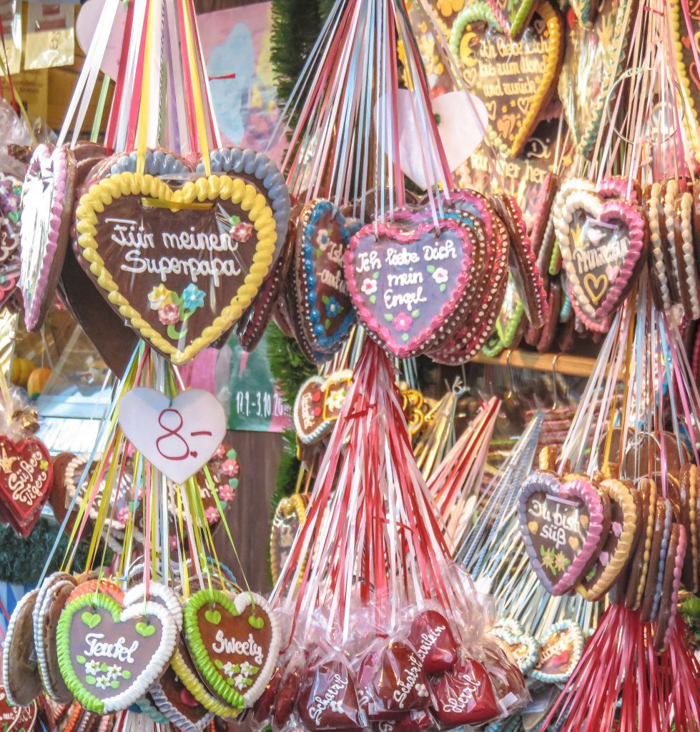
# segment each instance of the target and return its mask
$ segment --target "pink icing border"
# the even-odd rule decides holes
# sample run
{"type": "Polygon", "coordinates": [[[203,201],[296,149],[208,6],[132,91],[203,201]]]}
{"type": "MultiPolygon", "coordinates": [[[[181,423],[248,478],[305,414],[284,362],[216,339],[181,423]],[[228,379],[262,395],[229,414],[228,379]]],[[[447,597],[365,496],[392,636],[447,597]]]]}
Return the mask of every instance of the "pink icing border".
{"type": "MultiPolygon", "coordinates": [[[[352,301],[363,324],[381,339],[383,346],[396,356],[403,358],[415,355],[418,350],[429,344],[439,330],[449,319],[453,319],[460,302],[471,279],[469,272],[472,266],[472,254],[473,246],[466,230],[451,220],[438,218],[438,225],[441,230],[450,229],[461,239],[464,256],[456,285],[450,298],[432,319],[430,324],[404,345],[396,343],[390,330],[380,323],[365,304],[364,298],[357,284],[354,268],[354,253],[363,238],[372,236],[376,243],[377,237],[388,236],[400,244],[411,243],[428,231],[435,228],[432,220],[421,224],[412,231],[403,231],[392,225],[383,223],[371,223],[364,226],[351,237],[349,245],[344,257],[345,276],[352,301]]],[[[427,211],[424,217],[431,215],[427,211]]]]}
{"type": "Polygon", "coordinates": [[[543,586],[554,596],[565,594],[579,582],[588,565],[598,553],[604,518],[602,501],[596,489],[591,483],[580,478],[571,478],[563,482],[557,475],[541,471],[535,471],[523,482],[518,500],[518,513],[523,539],[534,570],[543,586]],[[536,552],[529,533],[527,513],[525,508],[528,497],[537,492],[542,492],[559,497],[568,498],[575,496],[581,499],[587,507],[589,515],[589,527],[585,542],[579,553],[558,582],[552,583],[542,569],[540,560],[536,552]]]}
{"type": "Polygon", "coordinates": [[[569,294],[569,299],[576,315],[589,330],[599,333],[606,333],[610,329],[611,323],[611,318],[606,318],[601,322],[594,320],[581,309],[575,296],[568,282],[568,274],[567,276],[567,287],[569,294]]]}
{"type": "Polygon", "coordinates": [[[628,249],[624,259],[623,266],[612,288],[608,290],[604,300],[594,313],[597,318],[604,318],[612,313],[621,303],[622,296],[632,277],[645,248],[647,224],[646,218],[642,210],[624,202],[611,200],[605,202],[600,218],[602,222],[615,218],[622,219],[628,227],[630,238],[628,249]]]}
{"type": "Polygon", "coordinates": [[[31,176],[41,172],[41,163],[50,159],[54,182],[51,206],[51,211],[46,245],[37,282],[25,284],[34,287],[34,297],[29,308],[25,294],[25,287],[20,287],[25,311],[25,322],[28,330],[33,330],[38,324],[42,307],[48,294],[46,290],[61,236],[62,214],[70,216],[72,205],[66,205],[68,190],[67,184],[69,153],[64,145],[51,151],[48,145],[42,144],[37,147],[30,162],[25,180],[31,176]]]}
{"type": "Polygon", "coordinates": [[[632,202],[636,203],[638,199],[637,191],[634,182],[630,189],[630,194],[629,198],[627,197],[628,179],[622,176],[610,176],[603,179],[597,188],[597,192],[602,196],[606,198],[622,198],[632,202]]]}

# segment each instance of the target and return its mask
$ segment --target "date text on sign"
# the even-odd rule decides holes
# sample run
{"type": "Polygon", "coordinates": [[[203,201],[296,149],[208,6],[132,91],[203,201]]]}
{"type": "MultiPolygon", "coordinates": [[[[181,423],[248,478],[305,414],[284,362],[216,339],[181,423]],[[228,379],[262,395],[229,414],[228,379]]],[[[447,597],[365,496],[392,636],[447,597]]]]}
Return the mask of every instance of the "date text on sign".
{"type": "Polygon", "coordinates": [[[191,389],[180,394],[171,401],[165,394],[153,389],[137,387],[123,396],[119,410],[119,421],[124,433],[138,451],[167,477],[178,483],[184,482],[207,463],[223,440],[226,432],[226,418],[223,408],[214,396],[205,390],[191,389]]]}

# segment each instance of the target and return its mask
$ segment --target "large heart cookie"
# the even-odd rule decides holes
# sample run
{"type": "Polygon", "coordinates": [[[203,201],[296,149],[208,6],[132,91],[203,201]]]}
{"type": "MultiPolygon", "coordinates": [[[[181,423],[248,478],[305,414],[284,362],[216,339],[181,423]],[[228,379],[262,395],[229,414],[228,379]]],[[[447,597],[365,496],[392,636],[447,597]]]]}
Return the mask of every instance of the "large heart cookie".
{"type": "Polygon", "coordinates": [[[61,270],[67,246],[72,212],[74,189],[75,163],[72,153],[66,145],[53,149],[43,143],[37,147],[29,164],[22,191],[22,212],[20,236],[21,248],[21,267],[19,283],[24,303],[25,321],[28,331],[39,330],[54,293],[61,270]]]}
{"type": "Polygon", "coordinates": [[[47,448],[38,440],[32,437],[17,444],[5,436],[0,436],[0,496],[12,524],[16,531],[24,536],[28,535],[38,520],[43,505],[47,499],[53,483],[53,474],[51,458],[47,448]]]}
{"type": "Polygon", "coordinates": [[[96,181],[82,197],[76,213],[80,261],[113,307],[148,342],[176,364],[182,364],[215,341],[238,320],[257,294],[271,266],[277,239],[276,225],[267,199],[256,187],[240,178],[224,175],[196,178],[174,191],[161,178],[124,171],[96,181]]]}
{"type": "Polygon", "coordinates": [[[392,353],[399,357],[416,355],[445,340],[463,313],[469,299],[474,248],[472,231],[456,219],[440,218],[434,223],[428,212],[399,220],[393,224],[368,224],[352,237],[345,259],[345,275],[358,316],[367,329],[392,353]]]}
{"type": "Polygon", "coordinates": [[[203,679],[214,693],[232,707],[241,708],[251,706],[263,692],[275,668],[280,642],[277,620],[266,600],[255,593],[240,593],[233,599],[222,591],[206,589],[195,593],[188,602],[184,611],[186,641],[194,662],[203,679]]]}
{"type": "Polygon", "coordinates": [[[509,39],[497,22],[486,0],[480,0],[465,6],[455,20],[450,37],[450,46],[468,90],[478,96],[486,107],[489,123],[487,133],[497,149],[514,157],[521,152],[554,90],[558,72],[563,55],[562,20],[552,5],[546,0],[538,5],[530,22],[519,41],[509,39]]]}
{"type": "Polygon", "coordinates": [[[144,457],[175,483],[183,483],[200,469],[216,452],[225,436],[226,428],[226,419],[223,409],[217,399],[209,392],[197,389],[191,389],[179,394],[172,399],[157,390],[138,387],[127,392],[122,399],[119,408],[119,422],[124,433],[144,457]]]}
{"type": "Polygon", "coordinates": [[[572,589],[583,577],[600,550],[604,538],[603,531],[606,518],[603,501],[593,484],[581,477],[572,477],[564,481],[557,475],[543,471],[535,471],[523,482],[518,499],[518,512],[522,534],[532,566],[542,584],[552,595],[562,595],[572,589]]]}
{"type": "Polygon", "coordinates": [[[558,87],[568,125],[577,149],[583,155],[589,155],[594,146],[606,107],[610,108],[614,104],[617,80],[620,69],[624,68],[634,5],[633,0],[605,0],[600,5],[595,23],[589,27],[582,26],[573,13],[567,13],[568,33],[565,54],[558,87]]]}
{"type": "Polygon", "coordinates": [[[128,708],[144,695],[163,672],[175,648],[177,626],[171,614],[163,605],[149,601],[139,601],[125,608],[114,598],[101,592],[89,592],[69,601],[62,612],[57,629],[58,656],[61,672],[68,687],[82,706],[101,715],[128,708]]]}
{"type": "Polygon", "coordinates": [[[602,324],[618,307],[633,284],[644,262],[649,238],[647,219],[641,207],[618,199],[604,199],[599,195],[590,191],[572,191],[566,197],[555,221],[555,227],[575,309],[588,328],[599,331],[607,329],[602,324]]]}

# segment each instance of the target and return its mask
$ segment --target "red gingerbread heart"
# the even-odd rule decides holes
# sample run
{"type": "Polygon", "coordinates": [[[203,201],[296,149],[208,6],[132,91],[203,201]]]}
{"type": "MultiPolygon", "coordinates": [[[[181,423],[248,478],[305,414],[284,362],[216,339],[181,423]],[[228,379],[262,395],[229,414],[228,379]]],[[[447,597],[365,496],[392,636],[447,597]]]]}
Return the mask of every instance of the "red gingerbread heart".
{"type": "Polygon", "coordinates": [[[467,724],[480,724],[493,719],[500,715],[500,711],[489,675],[483,665],[469,658],[464,658],[454,668],[443,675],[433,687],[435,700],[434,709],[436,718],[440,724],[449,727],[467,724]]]}
{"type": "Polygon", "coordinates": [[[273,722],[276,729],[285,729],[293,711],[298,697],[301,684],[301,668],[295,667],[285,675],[278,688],[275,703],[273,722]]]}
{"type": "Polygon", "coordinates": [[[409,641],[415,650],[423,665],[423,669],[430,674],[440,673],[452,669],[457,659],[457,644],[448,622],[442,614],[434,610],[426,610],[417,615],[412,624],[409,636],[409,641]]]}
{"type": "Polygon", "coordinates": [[[53,484],[53,470],[50,455],[44,444],[34,438],[27,439],[18,444],[6,437],[0,435],[0,496],[14,529],[23,536],[28,536],[36,523],[53,484]]]}
{"type": "Polygon", "coordinates": [[[282,671],[279,666],[275,670],[265,689],[253,706],[253,719],[256,725],[264,725],[272,712],[275,697],[282,678],[282,671]]]}
{"type": "Polygon", "coordinates": [[[364,727],[364,715],[361,713],[354,680],[347,664],[340,659],[331,659],[307,671],[301,687],[297,709],[304,727],[311,732],[318,732],[331,729],[358,730],[364,727]]]}

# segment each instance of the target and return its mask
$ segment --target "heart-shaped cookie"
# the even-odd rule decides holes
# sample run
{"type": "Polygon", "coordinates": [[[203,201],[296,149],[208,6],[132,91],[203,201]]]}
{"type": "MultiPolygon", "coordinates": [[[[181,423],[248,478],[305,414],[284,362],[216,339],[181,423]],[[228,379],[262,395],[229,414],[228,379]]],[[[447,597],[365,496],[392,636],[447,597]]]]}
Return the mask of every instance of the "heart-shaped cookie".
{"type": "Polygon", "coordinates": [[[538,660],[539,644],[531,634],[524,631],[520,633],[516,633],[505,627],[496,627],[490,632],[510,654],[523,675],[527,674],[534,667],[538,660]]]}
{"type": "Polygon", "coordinates": [[[631,0],[605,0],[599,5],[597,18],[591,26],[585,27],[577,20],[574,13],[567,13],[567,41],[558,87],[559,95],[576,148],[581,155],[588,156],[593,148],[606,107],[614,103],[619,70],[624,67],[631,26],[631,18],[635,15],[630,10],[631,0]]]}
{"type": "Polygon", "coordinates": [[[531,21],[518,41],[510,40],[503,31],[487,2],[482,0],[466,5],[457,17],[451,31],[450,46],[468,89],[485,103],[489,121],[487,134],[499,151],[514,158],[522,151],[553,92],[563,54],[562,21],[554,7],[546,0],[538,4],[531,21]]]}
{"type": "Polygon", "coordinates": [[[75,163],[72,152],[67,146],[52,149],[49,145],[41,144],[35,150],[29,165],[23,186],[21,228],[20,232],[21,264],[19,284],[24,303],[25,321],[28,330],[34,331],[40,328],[53,297],[63,263],[68,242],[73,203],[74,189],[75,163]]]}
{"type": "Polygon", "coordinates": [[[217,399],[208,391],[197,389],[186,390],[171,399],[163,393],[153,389],[138,387],[129,391],[122,397],[119,408],[119,423],[126,436],[144,457],[175,483],[183,483],[207,463],[219,448],[226,431],[226,419],[224,411],[217,399]]]}
{"type": "Polygon", "coordinates": [[[417,615],[412,622],[409,634],[409,641],[413,646],[426,672],[432,674],[443,672],[453,667],[457,660],[458,646],[449,623],[443,614],[435,610],[424,610],[417,615]]]}
{"type": "Polygon", "coordinates": [[[562,683],[567,681],[581,657],[585,641],[581,627],[573,621],[565,620],[550,626],[541,639],[537,663],[530,673],[531,677],[545,683],[562,683]]]}
{"type": "Polygon", "coordinates": [[[355,319],[355,314],[343,271],[343,260],[350,238],[359,228],[359,222],[345,219],[339,208],[327,200],[312,200],[303,207],[296,225],[297,241],[295,260],[297,307],[306,336],[313,349],[329,356],[339,349],[348,336],[355,319]]]}
{"type": "Polygon", "coordinates": [[[306,522],[306,509],[309,498],[307,494],[295,494],[283,498],[277,506],[272,523],[270,542],[270,565],[273,582],[277,581],[289,555],[295,538],[300,527],[306,522]]]}
{"type": "Polygon", "coordinates": [[[15,607],[8,623],[2,651],[2,685],[8,701],[13,705],[27,706],[41,693],[42,687],[34,644],[33,615],[39,590],[35,589],[23,596],[15,607]]]}
{"type": "Polygon", "coordinates": [[[4,689],[0,684],[0,723],[4,732],[34,732],[37,717],[38,707],[36,701],[25,707],[10,704],[4,689]]]}
{"type": "Polygon", "coordinates": [[[215,175],[186,182],[180,189],[174,190],[161,179],[137,173],[123,172],[96,180],[81,198],[76,214],[80,262],[116,311],[148,342],[176,364],[184,363],[215,341],[237,321],[256,296],[272,264],[277,238],[276,224],[267,199],[256,187],[240,178],[224,175],[215,175]]]}
{"type": "Polygon", "coordinates": [[[535,471],[523,482],[518,499],[518,512],[521,530],[531,563],[541,583],[552,595],[562,595],[572,589],[583,577],[600,550],[604,541],[603,530],[606,519],[603,501],[593,484],[586,479],[577,476],[564,480],[552,473],[544,471],[535,471]]]}
{"type": "Polygon", "coordinates": [[[128,708],[143,696],[163,672],[173,653],[177,636],[177,626],[170,612],[162,605],[155,602],[141,600],[126,608],[112,597],[101,592],[88,592],[69,600],[61,613],[57,630],[58,657],[61,673],[69,689],[82,706],[101,715],[128,708]]]}
{"type": "Polygon", "coordinates": [[[555,226],[574,306],[586,326],[595,331],[606,331],[605,320],[615,311],[633,284],[645,261],[649,236],[646,217],[640,207],[622,200],[604,199],[598,194],[587,191],[571,191],[564,200],[555,226]]]}
{"type": "Polygon", "coordinates": [[[333,422],[324,416],[325,380],[322,376],[313,375],[302,384],[296,397],[293,409],[293,420],[297,436],[303,444],[313,444],[317,442],[330,432],[333,422]]]}
{"type": "Polygon", "coordinates": [[[297,709],[304,728],[312,732],[319,732],[332,729],[357,730],[366,727],[365,715],[361,711],[354,679],[345,659],[342,657],[329,659],[306,671],[302,682],[297,709]]]}
{"type": "Polygon", "coordinates": [[[495,696],[493,685],[485,668],[481,663],[469,658],[464,658],[451,670],[440,676],[433,685],[434,702],[434,710],[437,720],[446,727],[450,727],[466,724],[476,725],[490,720],[500,715],[500,709],[495,696]]]}
{"type": "Polygon", "coordinates": [[[468,304],[467,299],[471,292],[471,272],[474,254],[473,231],[455,219],[439,218],[435,223],[428,210],[399,219],[395,224],[368,224],[352,237],[345,259],[345,276],[359,318],[368,330],[385,348],[398,357],[417,355],[445,340],[459,321],[468,304]]]}
{"type": "Polygon", "coordinates": [[[638,534],[638,521],[637,508],[631,488],[622,481],[615,479],[607,479],[600,482],[600,487],[608,494],[611,504],[611,525],[600,552],[578,589],[587,601],[598,601],[614,584],[629,560],[638,534]]]}
{"type": "Polygon", "coordinates": [[[234,599],[219,590],[201,590],[192,596],[185,607],[184,615],[186,640],[192,659],[205,682],[216,695],[232,707],[242,708],[251,706],[263,692],[275,669],[280,643],[278,623],[272,610],[265,599],[254,593],[240,593],[234,599]]]}
{"type": "Polygon", "coordinates": [[[0,436],[0,496],[12,522],[13,528],[23,536],[27,536],[38,520],[42,507],[48,498],[53,482],[53,472],[50,454],[44,444],[35,438],[28,438],[17,444],[5,436],[0,436]]]}

